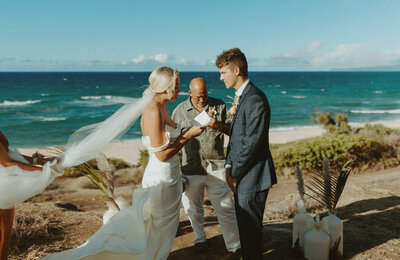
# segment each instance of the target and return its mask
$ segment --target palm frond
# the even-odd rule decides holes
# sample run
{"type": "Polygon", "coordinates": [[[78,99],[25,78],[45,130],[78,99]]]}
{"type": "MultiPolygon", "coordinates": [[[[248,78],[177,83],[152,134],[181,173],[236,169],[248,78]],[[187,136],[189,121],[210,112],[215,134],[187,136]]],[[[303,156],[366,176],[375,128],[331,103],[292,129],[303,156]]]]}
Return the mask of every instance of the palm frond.
{"type": "Polygon", "coordinates": [[[331,214],[332,206],[331,200],[332,196],[332,190],[331,177],[332,173],[330,169],[330,164],[329,160],[325,157],[323,159],[323,170],[324,190],[324,198],[327,207],[331,214]]]}
{"type": "Polygon", "coordinates": [[[302,172],[299,166],[297,165],[296,164],[296,168],[297,186],[300,198],[304,203],[305,205],[304,193],[305,195],[304,182],[302,172]]]}
{"type": "Polygon", "coordinates": [[[350,160],[345,163],[340,171],[335,171],[331,170],[328,159],[324,158],[323,167],[323,173],[313,173],[309,179],[305,180],[304,186],[310,190],[310,192],[305,194],[310,197],[322,204],[327,208],[330,214],[334,214],[337,204],[343,191],[349,175],[351,172],[351,164],[354,160],[350,160]]]}

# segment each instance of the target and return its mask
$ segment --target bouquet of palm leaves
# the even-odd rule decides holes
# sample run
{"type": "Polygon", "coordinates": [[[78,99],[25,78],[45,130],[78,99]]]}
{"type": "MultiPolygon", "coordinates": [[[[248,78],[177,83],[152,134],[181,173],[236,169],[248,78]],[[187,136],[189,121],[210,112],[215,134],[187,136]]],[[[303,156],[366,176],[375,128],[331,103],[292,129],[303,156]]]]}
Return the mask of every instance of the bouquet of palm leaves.
{"type": "MultiPolygon", "coordinates": [[[[117,203],[114,198],[114,188],[113,175],[115,168],[111,165],[109,163],[106,157],[102,152],[96,157],[98,172],[87,162],[76,166],[75,167],[81,174],[85,176],[103,193],[102,198],[104,198],[109,206],[115,208],[115,210],[120,211],[120,207],[117,203]],[[104,179],[100,173],[104,173],[105,177],[104,179]]],[[[59,156],[67,150],[63,147],[54,147],[48,152],[59,156]]]]}
{"type": "Polygon", "coordinates": [[[329,215],[322,220],[330,236],[330,240],[331,258],[335,259],[336,257],[340,257],[343,253],[343,223],[335,214],[335,209],[346,184],[348,177],[352,170],[350,166],[354,160],[350,160],[345,163],[340,171],[335,171],[330,168],[330,164],[328,158],[323,158],[323,169],[322,173],[314,173],[305,183],[305,185],[312,193],[304,193],[324,205],[328,209],[329,215]]]}
{"type": "Polygon", "coordinates": [[[299,212],[298,214],[294,216],[293,220],[292,241],[292,250],[295,255],[298,256],[302,255],[304,251],[304,236],[311,228],[306,224],[313,219],[311,215],[307,213],[306,208],[306,204],[304,196],[305,193],[303,176],[300,166],[296,165],[296,169],[297,185],[298,190],[300,199],[297,203],[298,208],[299,212]]]}

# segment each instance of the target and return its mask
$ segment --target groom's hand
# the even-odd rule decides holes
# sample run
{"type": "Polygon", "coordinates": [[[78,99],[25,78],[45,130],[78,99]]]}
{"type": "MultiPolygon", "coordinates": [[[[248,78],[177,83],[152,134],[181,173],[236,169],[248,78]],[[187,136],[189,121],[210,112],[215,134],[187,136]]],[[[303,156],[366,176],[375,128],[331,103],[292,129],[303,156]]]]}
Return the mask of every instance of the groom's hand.
{"type": "Polygon", "coordinates": [[[235,193],[236,195],[237,189],[237,180],[231,177],[230,172],[230,168],[226,168],[225,171],[226,169],[226,178],[229,188],[230,186],[231,191],[235,193]]]}

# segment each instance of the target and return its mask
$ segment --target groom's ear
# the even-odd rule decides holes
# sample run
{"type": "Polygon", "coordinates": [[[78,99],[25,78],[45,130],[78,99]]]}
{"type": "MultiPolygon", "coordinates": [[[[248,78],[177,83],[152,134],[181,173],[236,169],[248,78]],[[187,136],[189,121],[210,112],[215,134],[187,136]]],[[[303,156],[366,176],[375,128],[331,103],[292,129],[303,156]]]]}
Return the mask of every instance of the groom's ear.
{"type": "Polygon", "coordinates": [[[234,72],[236,76],[239,76],[240,74],[240,68],[237,66],[234,67],[234,72]]]}

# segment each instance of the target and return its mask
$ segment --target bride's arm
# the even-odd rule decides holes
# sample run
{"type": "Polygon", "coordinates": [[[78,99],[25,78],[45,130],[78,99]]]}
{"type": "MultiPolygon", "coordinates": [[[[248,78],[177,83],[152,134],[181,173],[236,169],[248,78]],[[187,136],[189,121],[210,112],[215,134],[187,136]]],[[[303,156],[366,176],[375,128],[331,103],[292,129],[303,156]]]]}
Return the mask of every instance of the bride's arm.
{"type": "MultiPolygon", "coordinates": [[[[160,147],[165,144],[167,140],[166,141],[164,126],[164,122],[161,117],[161,112],[157,109],[150,109],[145,111],[143,115],[145,120],[146,134],[149,136],[151,145],[153,147],[160,147]]],[[[194,126],[183,132],[174,142],[169,144],[167,148],[161,151],[154,153],[157,158],[161,161],[166,161],[179,152],[179,151],[190,138],[200,135],[205,127],[198,126],[194,126]]]]}
{"type": "Polygon", "coordinates": [[[167,148],[161,151],[157,152],[155,152],[156,157],[161,161],[166,161],[180,151],[187,141],[193,137],[200,135],[206,126],[192,126],[192,127],[180,134],[180,135],[174,142],[169,144],[167,148]]]}

